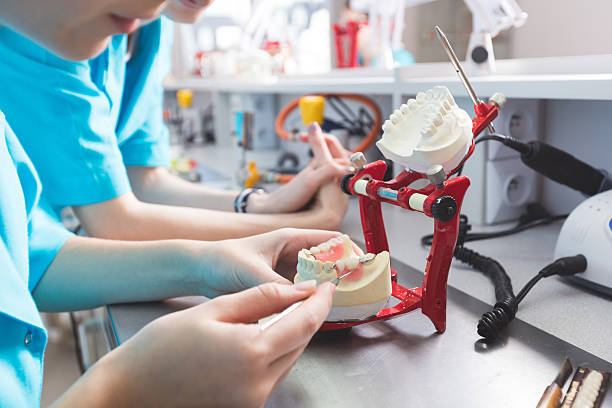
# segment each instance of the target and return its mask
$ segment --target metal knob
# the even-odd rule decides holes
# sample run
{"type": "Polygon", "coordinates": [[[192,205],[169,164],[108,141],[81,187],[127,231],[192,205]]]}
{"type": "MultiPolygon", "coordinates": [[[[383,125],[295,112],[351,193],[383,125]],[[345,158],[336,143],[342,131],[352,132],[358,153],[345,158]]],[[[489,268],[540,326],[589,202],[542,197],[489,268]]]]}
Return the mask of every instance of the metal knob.
{"type": "Polygon", "coordinates": [[[501,93],[497,92],[492,95],[489,99],[489,103],[494,102],[497,106],[497,107],[501,109],[504,105],[506,101],[506,97],[501,93]]]}
{"type": "Polygon", "coordinates": [[[439,221],[445,223],[450,221],[454,218],[456,214],[458,209],[456,200],[452,196],[444,195],[439,197],[433,202],[431,210],[434,218],[439,221]]]}
{"type": "Polygon", "coordinates": [[[430,167],[427,172],[427,177],[431,183],[431,184],[435,185],[439,187],[443,187],[444,183],[446,180],[447,176],[442,166],[437,164],[430,167]]]}
{"type": "Polygon", "coordinates": [[[365,165],[367,162],[365,157],[363,153],[361,152],[356,152],[351,155],[350,160],[351,163],[353,167],[357,170],[362,169],[365,165]]]}

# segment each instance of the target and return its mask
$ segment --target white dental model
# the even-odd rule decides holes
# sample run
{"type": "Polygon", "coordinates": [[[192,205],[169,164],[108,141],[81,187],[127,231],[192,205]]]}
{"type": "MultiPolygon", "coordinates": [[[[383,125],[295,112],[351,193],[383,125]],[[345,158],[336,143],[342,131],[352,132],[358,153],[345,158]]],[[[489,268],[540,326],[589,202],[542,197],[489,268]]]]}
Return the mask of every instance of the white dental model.
{"type": "Polygon", "coordinates": [[[467,153],[471,145],[472,136],[472,121],[468,114],[457,106],[448,88],[441,86],[437,86],[424,92],[419,92],[415,99],[410,99],[398,109],[393,112],[388,120],[381,126],[384,132],[382,138],[376,144],[385,157],[414,171],[424,173],[432,166],[437,164],[442,165],[447,174],[459,165],[467,153]]]}
{"type": "Polygon", "coordinates": [[[309,249],[302,249],[298,254],[297,273],[294,282],[316,279],[317,284],[325,282],[352,271],[352,273],[341,280],[336,289],[331,311],[325,321],[341,321],[362,320],[375,315],[385,307],[391,294],[391,274],[389,253],[385,251],[378,254],[362,254],[358,247],[353,247],[353,243],[346,234],[309,249]]]}

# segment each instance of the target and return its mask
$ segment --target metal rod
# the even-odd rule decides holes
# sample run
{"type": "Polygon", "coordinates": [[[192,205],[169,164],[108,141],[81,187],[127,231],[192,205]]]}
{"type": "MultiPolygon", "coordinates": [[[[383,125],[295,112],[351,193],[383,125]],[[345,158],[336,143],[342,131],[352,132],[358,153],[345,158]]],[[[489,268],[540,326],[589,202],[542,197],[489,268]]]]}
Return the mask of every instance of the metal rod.
{"type": "MultiPolygon", "coordinates": [[[[436,24],[435,28],[438,38],[441,42],[450,60],[466,89],[474,105],[477,105],[482,102],[478,97],[475,92],[465,73],[462,68],[458,59],[451,45],[443,31],[436,24]]],[[[491,124],[489,124],[487,129],[492,133],[496,132],[491,124]]]]}
{"type": "Polygon", "coordinates": [[[481,102],[478,98],[475,92],[462,68],[447,38],[439,26],[435,26],[435,28],[438,38],[441,42],[455,69],[460,78],[468,92],[468,93],[471,98],[474,105],[477,105],[481,102]]]}

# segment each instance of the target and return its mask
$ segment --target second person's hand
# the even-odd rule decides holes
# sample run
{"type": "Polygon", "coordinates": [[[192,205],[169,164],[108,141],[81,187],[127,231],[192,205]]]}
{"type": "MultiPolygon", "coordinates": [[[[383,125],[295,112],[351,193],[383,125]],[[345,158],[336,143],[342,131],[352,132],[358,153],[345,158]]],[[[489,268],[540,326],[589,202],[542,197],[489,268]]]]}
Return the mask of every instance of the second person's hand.
{"type": "Polygon", "coordinates": [[[342,147],[333,135],[324,135],[318,124],[314,123],[308,127],[308,140],[314,156],[311,162],[288,183],[267,194],[250,196],[247,207],[247,212],[254,213],[291,213],[303,210],[320,191],[322,186],[333,181],[339,191],[339,182],[335,182],[350,170],[349,153],[342,147]]]}
{"type": "Polygon", "coordinates": [[[331,231],[286,228],[245,238],[203,243],[193,242],[190,256],[195,262],[195,267],[201,269],[195,272],[201,276],[201,293],[210,298],[220,295],[237,292],[267,282],[290,284],[296,274],[297,254],[302,248],[309,248],[334,237],[340,233],[331,231]]]}

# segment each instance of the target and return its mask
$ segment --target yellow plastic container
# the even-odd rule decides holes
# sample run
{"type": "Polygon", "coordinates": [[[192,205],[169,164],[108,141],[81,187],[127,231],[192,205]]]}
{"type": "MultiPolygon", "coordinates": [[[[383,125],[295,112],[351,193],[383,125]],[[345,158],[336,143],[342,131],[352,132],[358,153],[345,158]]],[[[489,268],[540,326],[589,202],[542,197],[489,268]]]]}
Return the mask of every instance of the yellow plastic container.
{"type": "Polygon", "coordinates": [[[188,108],[192,106],[193,93],[191,90],[185,89],[181,89],[176,92],[176,94],[177,102],[180,108],[188,108]]]}
{"type": "Polygon", "coordinates": [[[303,122],[307,127],[311,122],[316,122],[322,126],[324,114],[325,98],[319,95],[309,95],[300,98],[298,105],[300,109],[303,122]]]}

